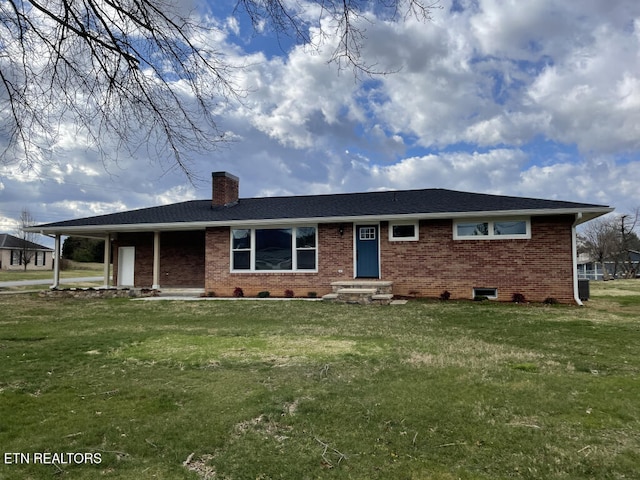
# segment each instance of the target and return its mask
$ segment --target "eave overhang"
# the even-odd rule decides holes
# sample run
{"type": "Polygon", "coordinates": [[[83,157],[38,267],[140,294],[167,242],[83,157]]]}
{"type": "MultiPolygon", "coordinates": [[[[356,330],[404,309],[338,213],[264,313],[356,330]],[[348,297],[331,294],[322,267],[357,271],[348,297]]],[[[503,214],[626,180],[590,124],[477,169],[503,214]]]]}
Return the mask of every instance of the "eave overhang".
{"type": "Polygon", "coordinates": [[[475,211],[467,212],[448,212],[376,215],[287,218],[220,220],[185,222],[116,224],[61,226],[37,226],[26,228],[25,231],[39,233],[47,235],[84,236],[98,236],[113,233],[139,232],[174,231],[195,231],[213,227],[288,225],[331,223],[352,223],[365,222],[427,220],[444,219],[512,217],[573,215],[582,214],[578,224],[583,223],[600,216],[612,212],[614,208],[591,207],[591,208],[545,209],[506,210],[475,211]]]}

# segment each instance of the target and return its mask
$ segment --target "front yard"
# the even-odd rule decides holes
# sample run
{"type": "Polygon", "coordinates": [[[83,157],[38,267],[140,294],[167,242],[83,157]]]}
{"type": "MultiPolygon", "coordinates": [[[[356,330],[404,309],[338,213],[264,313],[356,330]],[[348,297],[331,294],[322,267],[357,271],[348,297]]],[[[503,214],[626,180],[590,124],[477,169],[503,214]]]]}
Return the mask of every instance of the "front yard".
{"type": "Polygon", "coordinates": [[[583,307],[458,302],[414,301],[402,306],[358,306],[299,301],[215,301],[189,302],[114,300],[52,300],[26,295],[0,296],[0,478],[229,479],[603,479],[636,478],[640,463],[640,281],[617,281],[591,284],[592,299],[583,307]]]}

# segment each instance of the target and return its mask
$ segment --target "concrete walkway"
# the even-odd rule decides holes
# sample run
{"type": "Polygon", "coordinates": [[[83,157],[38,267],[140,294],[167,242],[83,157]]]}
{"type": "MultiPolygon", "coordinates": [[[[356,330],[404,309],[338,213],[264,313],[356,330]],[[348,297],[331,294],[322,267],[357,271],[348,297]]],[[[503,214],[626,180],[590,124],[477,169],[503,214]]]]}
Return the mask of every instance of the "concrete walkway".
{"type": "MultiPolygon", "coordinates": [[[[24,280],[14,281],[10,281],[0,282],[0,288],[13,287],[27,286],[38,285],[49,285],[53,284],[53,278],[47,279],[24,280]]],[[[94,277],[86,277],[64,278],[60,278],[60,284],[74,283],[97,282],[102,282],[105,278],[102,276],[98,276],[94,277]]]]}

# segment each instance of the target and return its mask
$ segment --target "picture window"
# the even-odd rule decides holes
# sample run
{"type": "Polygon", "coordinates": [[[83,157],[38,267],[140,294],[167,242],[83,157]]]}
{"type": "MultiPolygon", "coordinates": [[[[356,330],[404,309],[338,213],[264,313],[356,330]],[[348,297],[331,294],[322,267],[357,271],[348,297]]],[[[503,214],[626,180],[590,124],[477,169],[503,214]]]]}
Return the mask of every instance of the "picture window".
{"type": "Polygon", "coordinates": [[[317,228],[313,226],[305,226],[301,227],[275,228],[247,228],[231,230],[231,271],[277,272],[298,271],[315,271],[317,267],[317,228]]]}

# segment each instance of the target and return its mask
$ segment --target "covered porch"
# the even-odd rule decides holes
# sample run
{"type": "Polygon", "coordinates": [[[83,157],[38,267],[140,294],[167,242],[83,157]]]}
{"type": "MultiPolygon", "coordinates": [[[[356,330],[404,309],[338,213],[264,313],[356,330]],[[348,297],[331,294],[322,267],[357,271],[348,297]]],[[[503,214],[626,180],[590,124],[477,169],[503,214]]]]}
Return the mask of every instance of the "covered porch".
{"type": "MultiPolygon", "coordinates": [[[[204,291],[205,273],[204,259],[205,241],[205,234],[203,230],[135,232],[109,232],[93,235],[83,232],[79,236],[103,239],[105,244],[103,266],[104,281],[103,288],[141,288],[157,290],[170,289],[177,291],[184,289],[193,292],[199,290],[204,291]]],[[[52,289],[57,289],[60,285],[62,234],[56,233],[55,237],[53,278],[52,289]]],[[[65,233],[64,236],[74,236],[73,233],[65,233]]]]}

